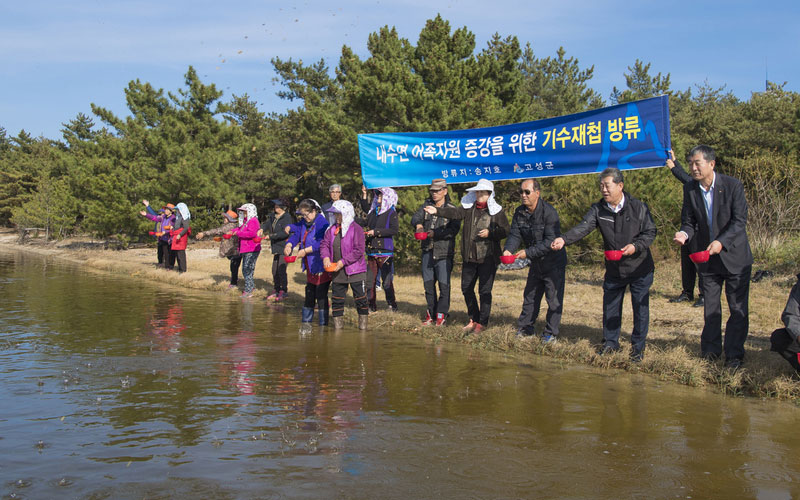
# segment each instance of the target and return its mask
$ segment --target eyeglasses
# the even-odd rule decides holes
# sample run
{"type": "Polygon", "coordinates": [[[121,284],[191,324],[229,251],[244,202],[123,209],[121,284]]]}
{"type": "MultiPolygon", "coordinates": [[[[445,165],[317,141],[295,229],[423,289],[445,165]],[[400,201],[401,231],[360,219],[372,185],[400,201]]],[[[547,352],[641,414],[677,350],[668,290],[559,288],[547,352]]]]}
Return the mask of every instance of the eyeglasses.
{"type": "Polygon", "coordinates": [[[518,193],[521,195],[526,195],[528,196],[532,194],[532,191],[527,189],[520,189],[518,193]]]}

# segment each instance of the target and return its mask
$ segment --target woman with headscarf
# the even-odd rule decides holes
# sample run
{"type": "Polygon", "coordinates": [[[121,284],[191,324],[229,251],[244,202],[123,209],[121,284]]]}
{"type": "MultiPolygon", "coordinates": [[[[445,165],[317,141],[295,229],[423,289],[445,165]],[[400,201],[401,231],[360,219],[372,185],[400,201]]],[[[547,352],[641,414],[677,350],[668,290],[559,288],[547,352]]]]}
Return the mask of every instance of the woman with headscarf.
{"type": "Polygon", "coordinates": [[[178,271],[182,273],[187,271],[186,252],[185,252],[188,241],[188,237],[191,233],[190,224],[189,222],[191,215],[187,205],[181,202],[176,205],[176,216],[175,221],[170,231],[172,238],[171,249],[177,261],[178,267],[178,271]]]}
{"type": "Polygon", "coordinates": [[[398,216],[396,211],[397,193],[391,188],[383,188],[375,189],[371,205],[367,199],[367,188],[362,188],[361,209],[367,213],[367,218],[360,221],[365,227],[367,263],[369,272],[367,279],[369,309],[373,312],[377,310],[376,291],[376,277],[380,274],[386,299],[391,311],[397,311],[397,305],[393,283],[393,259],[394,247],[393,238],[399,229],[398,216]]]}
{"type": "Polygon", "coordinates": [[[233,229],[231,233],[239,237],[239,252],[242,259],[242,272],[245,282],[245,287],[241,297],[248,298],[252,296],[255,287],[254,278],[254,273],[256,262],[261,250],[261,239],[258,235],[260,228],[255,205],[248,203],[238,208],[238,214],[241,225],[233,229]]]}
{"type": "Polygon", "coordinates": [[[364,331],[367,327],[368,305],[365,288],[367,273],[367,267],[364,254],[365,250],[365,238],[363,228],[354,222],[354,211],[351,203],[343,200],[334,201],[328,211],[335,216],[336,223],[328,228],[322,243],[320,251],[325,269],[332,271],[332,312],[334,329],[342,329],[344,308],[348,285],[352,291],[358,314],[358,328],[364,331]]]}
{"type": "Polygon", "coordinates": [[[461,286],[470,319],[462,331],[479,333],[487,327],[491,310],[493,282],[502,252],[500,243],[508,234],[510,228],[508,220],[500,205],[495,201],[493,183],[485,179],[480,179],[476,185],[468,189],[468,193],[461,199],[461,207],[438,207],[431,205],[423,207],[426,213],[452,219],[464,220],[461,243],[462,267],[461,286]],[[477,281],[480,299],[480,305],[473,290],[477,281]]]}
{"type": "MultiPolygon", "coordinates": [[[[229,259],[231,277],[228,289],[235,288],[238,284],[238,275],[241,262],[241,256],[239,252],[239,246],[238,237],[233,236],[229,239],[220,239],[219,256],[225,258],[229,259]]],[[[200,240],[207,236],[215,236],[229,233],[239,225],[239,219],[237,213],[231,210],[222,213],[222,225],[216,228],[204,231],[197,234],[196,238],[200,240]]]]}
{"type": "Polygon", "coordinates": [[[312,199],[304,199],[299,203],[296,213],[301,216],[298,222],[290,226],[291,234],[284,248],[284,255],[290,256],[294,247],[298,247],[298,255],[302,260],[302,268],[307,274],[307,282],[305,290],[305,298],[301,318],[301,333],[310,333],[314,312],[315,303],[319,310],[319,326],[328,325],[329,305],[327,294],[330,286],[331,277],[329,273],[325,272],[320,254],[320,245],[324,237],[328,224],[318,203],[312,199]]]}

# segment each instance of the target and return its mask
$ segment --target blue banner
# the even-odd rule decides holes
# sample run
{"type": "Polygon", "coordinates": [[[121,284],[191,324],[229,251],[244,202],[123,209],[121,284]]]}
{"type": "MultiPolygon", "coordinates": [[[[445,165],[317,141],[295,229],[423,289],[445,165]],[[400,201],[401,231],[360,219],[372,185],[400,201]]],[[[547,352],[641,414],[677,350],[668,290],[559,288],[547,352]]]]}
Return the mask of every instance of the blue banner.
{"type": "Polygon", "coordinates": [[[670,144],[668,96],[661,96],[571,115],[517,124],[477,129],[437,132],[358,134],[358,139],[362,178],[367,188],[427,185],[435,178],[445,178],[448,183],[472,183],[483,177],[492,181],[582,174],[603,171],[607,166],[627,170],[663,166],[670,144]]]}

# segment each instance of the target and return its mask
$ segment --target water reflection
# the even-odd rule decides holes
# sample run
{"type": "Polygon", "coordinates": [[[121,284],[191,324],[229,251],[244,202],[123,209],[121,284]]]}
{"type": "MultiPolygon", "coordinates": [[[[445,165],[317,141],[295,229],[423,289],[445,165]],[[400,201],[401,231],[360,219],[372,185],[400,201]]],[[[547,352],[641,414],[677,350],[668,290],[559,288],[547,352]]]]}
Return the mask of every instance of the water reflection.
{"type": "Polygon", "coordinates": [[[5,334],[0,349],[1,396],[0,439],[5,454],[0,471],[1,494],[43,498],[58,496],[136,498],[155,496],[359,498],[496,498],[500,497],[637,498],[799,498],[800,494],[798,410],[783,404],[725,398],[699,390],[661,384],[648,377],[562,366],[540,359],[507,357],[380,331],[315,329],[311,335],[298,336],[295,314],[254,301],[229,300],[214,294],[186,293],[116,277],[103,277],[47,259],[0,253],[0,327],[5,334]]]}

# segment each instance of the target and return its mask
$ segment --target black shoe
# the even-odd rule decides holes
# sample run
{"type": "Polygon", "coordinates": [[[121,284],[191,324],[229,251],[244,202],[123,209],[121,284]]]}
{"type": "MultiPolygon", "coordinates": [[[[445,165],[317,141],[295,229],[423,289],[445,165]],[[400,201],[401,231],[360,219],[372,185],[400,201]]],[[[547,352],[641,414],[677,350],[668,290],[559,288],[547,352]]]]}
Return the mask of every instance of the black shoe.
{"type": "Polygon", "coordinates": [[[706,361],[713,362],[717,361],[720,357],[720,355],[715,353],[705,352],[706,353],[701,353],[701,358],[706,361]]]}
{"type": "Polygon", "coordinates": [[[743,363],[743,359],[734,358],[732,359],[726,359],[724,364],[726,368],[730,369],[731,371],[735,371],[741,368],[743,363]]]}
{"type": "Polygon", "coordinates": [[[638,363],[642,361],[643,359],[643,350],[641,350],[633,348],[630,355],[630,361],[634,363],[638,363]]]}
{"type": "Polygon", "coordinates": [[[597,354],[601,356],[609,355],[613,355],[618,349],[613,346],[614,345],[608,344],[604,344],[600,349],[597,354]]]}
{"type": "Polygon", "coordinates": [[[684,291],[679,296],[669,300],[670,304],[671,303],[690,302],[692,300],[692,296],[684,291]]]}
{"type": "Polygon", "coordinates": [[[701,294],[693,305],[693,307],[704,307],[704,298],[701,294]]]}

